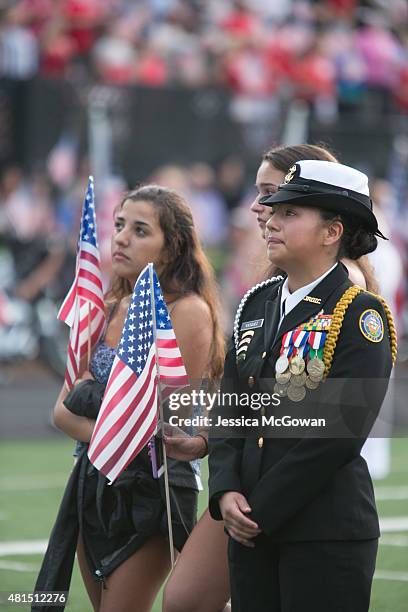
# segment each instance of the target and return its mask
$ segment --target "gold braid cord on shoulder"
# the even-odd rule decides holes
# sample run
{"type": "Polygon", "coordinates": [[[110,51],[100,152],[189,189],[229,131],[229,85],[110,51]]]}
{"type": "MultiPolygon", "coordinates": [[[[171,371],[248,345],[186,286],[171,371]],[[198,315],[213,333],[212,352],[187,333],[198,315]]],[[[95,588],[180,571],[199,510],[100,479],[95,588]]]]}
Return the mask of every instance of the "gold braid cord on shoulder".
{"type": "MultiPolygon", "coordinates": [[[[357,285],[348,288],[337,303],[332,316],[332,320],[324,347],[323,354],[323,359],[325,367],[324,379],[328,376],[332,363],[336,346],[343,322],[345,314],[350,304],[360,292],[365,290],[357,285]]],[[[377,298],[383,305],[387,318],[390,335],[390,340],[392,359],[393,363],[395,363],[397,352],[397,337],[393,318],[390,309],[382,297],[370,292],[366,292],[377,298]]]]}

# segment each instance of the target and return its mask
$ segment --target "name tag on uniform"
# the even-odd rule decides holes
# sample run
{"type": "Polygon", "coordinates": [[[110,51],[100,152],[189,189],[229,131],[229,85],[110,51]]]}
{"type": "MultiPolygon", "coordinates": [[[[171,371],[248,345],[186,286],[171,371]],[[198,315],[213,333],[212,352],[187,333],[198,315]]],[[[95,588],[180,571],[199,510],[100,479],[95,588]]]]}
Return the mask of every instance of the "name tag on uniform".
{"type": "Polygon", "coordinates": [[[263,327],[264,319],[258,319],[258,320],[243,322],[241,326],[241,331],[249,330],[263,327]]]}

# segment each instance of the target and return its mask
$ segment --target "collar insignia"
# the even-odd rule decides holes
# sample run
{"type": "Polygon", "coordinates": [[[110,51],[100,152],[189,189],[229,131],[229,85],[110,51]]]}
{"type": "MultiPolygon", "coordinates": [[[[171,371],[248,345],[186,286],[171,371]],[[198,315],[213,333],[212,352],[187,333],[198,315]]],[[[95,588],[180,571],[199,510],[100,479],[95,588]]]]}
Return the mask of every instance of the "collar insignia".
{"type": "Polygon", "coordinates": [[[303,298],[303,301],[310,302],[316,304],[321,304],[322,300],[320,298],[314,297],[308,295],[303,298]]]}

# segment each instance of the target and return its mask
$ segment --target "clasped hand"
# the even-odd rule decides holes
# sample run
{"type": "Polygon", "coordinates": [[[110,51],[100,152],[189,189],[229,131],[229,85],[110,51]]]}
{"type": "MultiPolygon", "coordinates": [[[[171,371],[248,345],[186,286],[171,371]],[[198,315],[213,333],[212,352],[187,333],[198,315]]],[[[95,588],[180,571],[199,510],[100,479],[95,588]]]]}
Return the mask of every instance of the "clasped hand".
{"type": "Polygon", "coordinates": [[[224,521],[225,527],[231,537],[242,545],[252,548],[255,546],[252,539],[261,533],[261,530],[256,523],[246,516],[252,510],[249,505],[246,499],[241,493],[235,491],[231,491],[226,493],[220,498],[219,503],[220,510],[224,521]]]}

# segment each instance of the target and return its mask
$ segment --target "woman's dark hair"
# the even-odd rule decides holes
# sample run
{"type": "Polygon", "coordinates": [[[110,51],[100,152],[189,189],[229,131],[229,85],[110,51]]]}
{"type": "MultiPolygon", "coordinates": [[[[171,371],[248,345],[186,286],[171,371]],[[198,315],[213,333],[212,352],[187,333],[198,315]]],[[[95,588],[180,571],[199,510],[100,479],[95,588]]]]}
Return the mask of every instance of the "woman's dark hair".
{"type": "Polygon", "coordinates": [[[316,160],[338,162],[338,159],[325,147],[321,145],[303,144],[287,146],[278,146],[271,149],[264,154],[261,161],[269,161],[278,170],[286,174],[292,165],[301,160],[316,160]]]}
{"type": "MultiPolygon", "coordinates": [[[[123,198],[119,208],[127,201],[142,201],[149,202],[157,212],[159,224],[164,236],[164,249],[167,256],[165,265],[160,274],[160,281],[163,292],[172,294],[177,298],[192,293],[199,295],[209,305],[213,326],[213,340],[210,358],[210,378],[216,378],[222,375],[224,355],[224,345],[219,318],[220,307],[218,293],[213,271],[200,243],[193,221],[191,212],[185,200],[174,191],[157,185],[146,185],[129,192],[123,198]]],[[[114,275],[110,288],[105,296],[107,300],[117,301],[132,293],[132,288],[128,280],[114,275]]]]}
{"type": "Polygon", "coordinates": [[[345,258],[356,260],[365,255],[375,250],[377,246],[377,239],[374,234],[369,232],[351,219],[350,217],[319,208],[318,209],[323,220],[328,222],[338,220],[343,224],[343,233],[340,242],[339,250],[337,255],[338,259],[345,258]]]}
{"type": "Polygon", "coordinates": [[[346,258],[355,261],[362,273],[366,282],[367,290],[378,293],[378,284],[375,278],[374,270],[367,257],[367,254],[373,252],[377,246],[377,239],[374,234],[363,228],[349,217],[345,215],[341,215],[319,208],[319,211],[323,220],[328,222],[336,220],[340,220],[343,226],[343,232],[337,257],[338,260],[346,258]]]}
{"type": "MultiPolygon", "coordinates": [[[[341,241],[338,259],[345,258],[355,260],[364,277],[368,291],[378,293],[378,284],[375,278],[374,269],[365,255],[375,250],[378,240],[371,234],[345,217],[320,209],[323,219],[328,221],[340,218],[344,228],[344,232],[341,241]]],[[[271,149],[263,155],[262,161],[268,161],[279,171],[287,173],[292,165],[301,160],[311,159],[325,161],[338,162],[337,158],[322,144],[317,145],[311,144],[300,144],[291,146],[278,146],[271,149]]],[[[267,278],[282,273],[276,266],[270,265],[267,271],[267,278]]]]}

